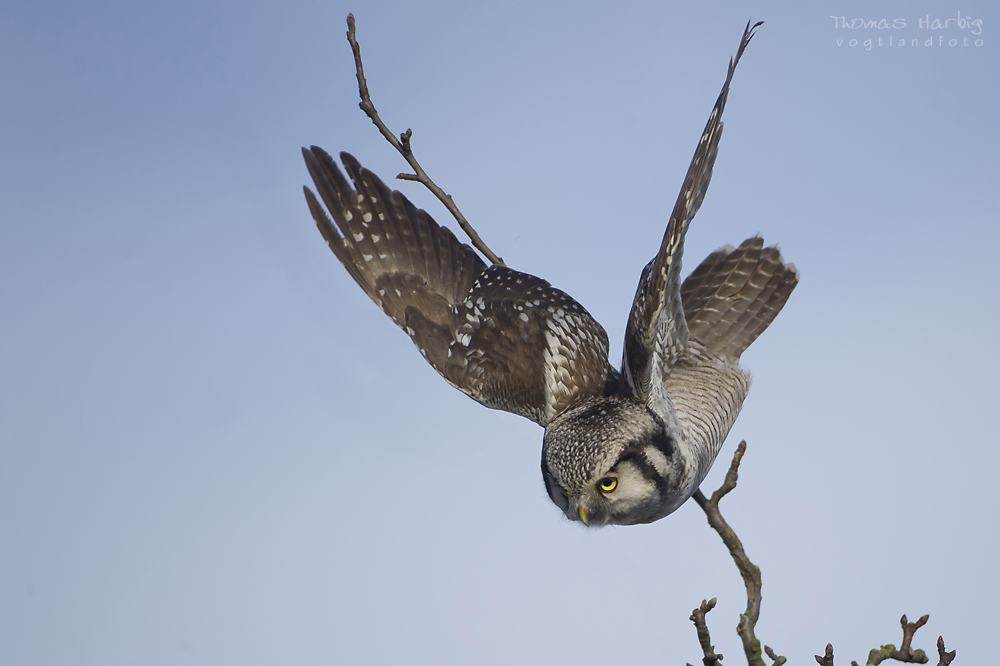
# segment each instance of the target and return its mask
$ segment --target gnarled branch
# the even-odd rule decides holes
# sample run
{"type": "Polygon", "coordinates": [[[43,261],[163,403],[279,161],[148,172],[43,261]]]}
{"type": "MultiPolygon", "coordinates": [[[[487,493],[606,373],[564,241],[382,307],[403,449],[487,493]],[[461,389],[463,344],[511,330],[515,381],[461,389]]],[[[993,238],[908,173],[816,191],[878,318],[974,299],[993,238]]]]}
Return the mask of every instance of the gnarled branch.
{"type": "MultiPolygon", "coordinates": [[[[692,496],[706,514],[709,524],[720,536],[730,552],[744,581],[747,593],[747,609],[740,617],[737,628],[749,666],[766,666],[762,654],[761,644],[754,632],[759,617],[761,601],[761,578],[760,569],[750,561],[739,538],[723,517],[719,508],[719,503],[723,497],[733,490],[737,486],[739,465],[746,450],[746,442],[742,441],[738,446],[732,462],[722,485],[712,495],[711,499],[706,498],[699,488],[692,496]]],[[[765,646],[768,656],[778,665],[783,664],[786,660],[765,646]]]]}
{"type": "MultiPolygon", "coordinates": [[[[741,639],[749,666],[765,666],[761,653],[761,645],[755,634],[755,626],[759,617],[761,601],[761,577],[759,568],[750,561],[738,537],[722,516],[719,506],[721,499],[736,488],[740,463],[746,451],[746,442],[742,440],[735,451],[733,460],[722,484],[709,499],[699,490],[694,493],[693,498],[705,512],[711,527],[718,533],[729,550],[744,581],[747,592],[747,609],[741,616],[736,631],[741,639]]],[[[928,658],[923,650],[911,647],[915,632],[927,623],[930,615],[924,615],[914,622],[909,622],[905,614],[899,619],[904,634],[899,649],[890,644],[871,650],[865,666],[877,666],[888,659],[906,663],[928,663],[928,658]]],[[[715,598],[695,610],[691,618],[695,623],[700,643],[704,652],[706,666],[716,666],[723,655],[716,655],[710,643],[705,613],[715,607],[715,598]],[[710,663],[709,657],[717,660],[710,663]]],[[[937,645],[939,657],[938,666],[949,666],[955,657],[955,651],[946,652],[943,638],[939,637],[937,645]]],[[[823,655],[816,655],[815,659],[820,666],[834,666],[833,644],[827,644],[823,655]]],[[[765,645],[762,650],[775,662],[772,666],[782,666],[788,660],[765,645]]],[[[852,666],[858,666],[857,662],[852,662],[852,666]]]]}

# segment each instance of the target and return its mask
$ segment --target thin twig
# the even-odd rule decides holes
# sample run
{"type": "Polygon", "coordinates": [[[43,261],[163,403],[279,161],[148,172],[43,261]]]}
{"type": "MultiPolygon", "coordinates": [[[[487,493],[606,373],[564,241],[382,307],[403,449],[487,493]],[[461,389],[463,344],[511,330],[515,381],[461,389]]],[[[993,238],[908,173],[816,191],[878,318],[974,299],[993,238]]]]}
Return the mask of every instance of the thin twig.
{"type": "MultiPolygon", "coordinates": [[[[928,658],[922,649],[912,649],[912,642],[915,632],[927,623],[930,615],[924,615],[915,622],[908,622],[906,614],[901,617],[900,622],[903,632],[903,639],[898,650],[893,644],[884,645],[878,649],[871,649],[865,666],[877,666],[888,659],[906,663],[918,663],[923,664],[928,662],[928,658]]],[[[938,666],[948,666],[955,657],[955,651],[946,652],[943,637],[939,636],[937,644],[939,659],[938,666]]],[[[856,662],[852,661],[852,666],[858,666],[856,662]]]]}
{"type": "Polygon", "coordinates": [[[956,651],[946,652],[945,644],[943,637],[939,636],[937,643],[937,647],[939,656],[939,662],[938,666],[949,666],[956,656],[956,651]]]}
{"type": "Polygon", "coordinates": [[[371,120],[390,144],[402,155],[414,170],[414,174],[400,174],[397,178],[420,182],[432,192],[445,206],[456,220],[462,229],[469,237],[474,247],[480,251],[493,264],[504,264],[503,260],[490,250],[454,203],[451,197],[429,178],[413,155],[410,145],[412,130],[408,129],[397,138],[387,127],[381,119],[371,99],[364,73],[359,44],[355,35],[355,19],[352,13],[347,16],[348,29],[347,36],[353,52],[361,101],[359,106],[371,120]]]}
{"type": "Polygon", "coordinates": [[[721,666],[721,662],[723,655],[715,652],[711,640],[705,617],[707,613],[715,607],[717,602],[716,597],[706,601],[704,599],[699,607],[694,609],[689,619],[695,624],[698,639],[704,655],[702,659],[704,666],[721,666]]]}
{"type": "Polygon", "coordinates": [[[764,644],[764,651],[774,662],[773,666],[781,666],[787,662],[787,658],[783,656],[778,655],[768,646],[764,644]]]}
{"type": "Polygon", "coordinates": [[[825,649],[824,656],[814,655],[817,662],[820,666],[834,666],[833,657],[834,659],[833,645],[828,643],[825,649]]]}
{"type": "Polygon", "coordinates": [[[919,649],[914,650],[911,646],[912,640],[916,630],[925,625],[929,619],[929,615],[924,615],[915,622],[908,622],[906,614],[901,617],[900,622],[903,632],[903,639],[898,650],[892,644],[884,645],[879,649],[871,649],[865,666],[876,666],[886,660],[891,659],[901,662],[910,663],[928,663],[928,658],[923,650],[919,649]]]}
{"type": "MultiPolygon", "coordinates": [[[[737,632],[741,639],[749,666],[766,666],[762,655],[761,644],[754,632],[759,616],[761,600],[761,576],[759,568],[750,561],[739,538],[723,517],[719,509],[719,501],[736,487],[740,462],[746,450],[746,442],[742,441],[738,446],[722,486],[712,494],[711,499],[707,499],[699,489],[692,496],[705,512],[711,527],[718,533],[729,550],[744,581],[747,593],[747,607],[745,613],[741,614],[737,628],[737,632]]],[[[784,663],[784,658],[776,655],[768,648],[768,655],[778,664],[784,663]]]]}

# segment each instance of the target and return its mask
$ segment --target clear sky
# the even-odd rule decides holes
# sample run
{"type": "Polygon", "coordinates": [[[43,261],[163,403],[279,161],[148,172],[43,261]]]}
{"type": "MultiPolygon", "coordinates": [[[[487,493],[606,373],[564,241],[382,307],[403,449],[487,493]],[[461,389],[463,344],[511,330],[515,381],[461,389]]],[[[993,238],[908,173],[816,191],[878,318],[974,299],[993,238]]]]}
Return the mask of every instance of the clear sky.
{"type": "MultiPolygon", "coordinates": [[[[720,599],[708,622],[729,666],[742,662],[735,630],[745,591],[726,550],[693,502],[657,524],[590,531],[565,520],[545,494],[538,466],[542,429],[522,418],[484,408],[446,385],[352,281],[317,234],[300,191],[308,176],[298,149],[311,144],[351,152],[387,181],[406,166],[360,111],[344,17],[354,11],[374,101],[396,133],[411,127],[420,161],[510,266],[542,276],[574,296],[607,328],[616,360],[638,274],[657,247],[672,203],[747,19],[766,20],[735,74],[713,183],[687,238],[687,268],[717,247],[759,233],[799,267],[803,280],[774,324],[742,357],[755,384],[706,487],[717,488],[737,442],[749,441],[739,487],[722,505],[765,579],[760,639],[800,664],[832,642],[840,665],[900,636],[898,616],[932,615],[915,645],[931,651],[939,633],[968,665],[995,661],[1000,443],[997,435],[1000,211],[998,4],[982,1],[624,3],[200,2],[0,3],[0,662],[5,665],[230,664],[681,664],[701,659],[689,613],[706,596],[720,599]],[[900,29],[850,28],[834,17],[903,20],[900,29]],[[920,23],[959,17],[941,30],[920,23]]],[[[454,229],[446,211],[416,184],[395,182],[414,202],[454,229]]]]}

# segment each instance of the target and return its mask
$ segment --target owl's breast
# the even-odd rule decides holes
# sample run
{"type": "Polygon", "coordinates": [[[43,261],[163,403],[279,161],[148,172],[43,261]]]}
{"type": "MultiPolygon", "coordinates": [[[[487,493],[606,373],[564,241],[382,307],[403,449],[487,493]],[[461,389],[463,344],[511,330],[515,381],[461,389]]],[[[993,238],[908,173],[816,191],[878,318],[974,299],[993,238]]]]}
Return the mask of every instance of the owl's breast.
{"type": "Polygon", "coordinates": [[[695,466],[692,493],[708,473],[739,413],[750,387],[750,377],[734,363],[727,362],[706,352],[703,346],[692,340],[684,357],[675,364],[664,377],[666,392],[673,406],[677,424],[682,432],[682,443],[695,466]]]}

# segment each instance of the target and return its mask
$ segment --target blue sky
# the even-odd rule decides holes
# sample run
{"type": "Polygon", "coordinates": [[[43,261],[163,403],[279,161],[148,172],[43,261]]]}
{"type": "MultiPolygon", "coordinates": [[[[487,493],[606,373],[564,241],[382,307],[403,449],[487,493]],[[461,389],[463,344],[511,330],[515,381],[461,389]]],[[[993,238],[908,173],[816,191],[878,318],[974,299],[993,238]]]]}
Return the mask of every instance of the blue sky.
{"type": "MultiPolygon", "coordinates": [[[[766,20],[736,73],[711,188],[687,238],[688,268],[713,249],[759,233],[799,267],[803,279],[778,320],[742,357],[755,385],[705,488],[717,488],[737,441],[749,441],[739,487],[722,506],[765,578],[759,637],[794,662],[807,663],[831,641],[842,664],[899,637],[898,616],[932,615],[914,643],[930,652],[939,633],[967,664],[990,659],[997,593],[996,407],[999,222],[997,5],[985,2],[760,2],[700,3],[429,3],[38,2],[0,5],[0,541],[0,662],[6,664],[695,663],[701,653],[688,614],[704,597],[720,598],[709,620],[717,650],[740,663],[735,626],[746,596],[727,552],[693,503],[655,525],[587,531],[566,521],[545,495],[538,467],[542,430],[521,418],[484,408],[447,386],[346,274],[315,231],[300,190],[308,178],[298,148],[310,144],[351,152],[387,181],[406,166],[360,111],[344,17],[354,11],[374,101],[392,130],[413,129],[417,157],[508,265],[543,277],[577,298],[607,328],[616,360],[638,273],[655,251],[687,166],[747,19],[766,20]],[[905,20],[901,29],[845,28],[834,17],[905,20]],[[919,21],[960,17],[983,24],[932,29],[919,21]]],[[[395,185],[447,226],[447,212],[416,184],[395,185]]]]}

